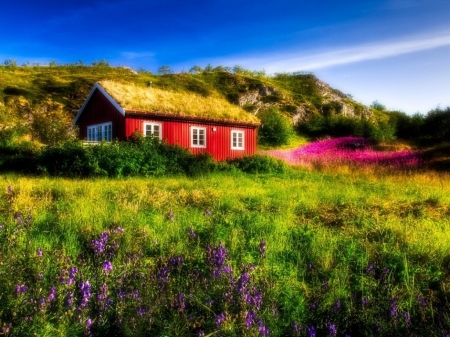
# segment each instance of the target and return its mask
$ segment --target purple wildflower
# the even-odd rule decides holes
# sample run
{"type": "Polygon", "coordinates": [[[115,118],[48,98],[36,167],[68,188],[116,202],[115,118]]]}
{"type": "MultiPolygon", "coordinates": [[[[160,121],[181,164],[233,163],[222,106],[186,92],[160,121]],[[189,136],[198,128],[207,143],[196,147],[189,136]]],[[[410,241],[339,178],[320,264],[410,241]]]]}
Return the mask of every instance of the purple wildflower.
{"type": "Polygon", "coordinates": [[[390,316],[396,318],[398,315],[397,307],[397,303],[396,300],[391,298],[390,300],[390,304],[391,304],[389,312],[390,316]]]}
{"type": "Polygon", "coordinates": [[[204,213],[204,216],[210,216],[211,214],[210,210],[208,209],[206,209],[204,213]]]}
{"type": "Polygon", "coordinates": [[[337,335],[337,330],[335,325],[330,323],[328,326],[328,333],[329,331],[328,336],[331,337],[336,337],[337,335]]]}
{"type": "Polygon", "coordinates": [[[191,238],[195,238],[197,236],[192,227],[190,227],[189,232],[190,239],[191,238]]]}
{"type": "Polygon", "coordinates": [[[316,330],[314,326],[310,326],[312,327],[308,327],[306,331],[306,336],[309,337],[316,337],[316,330]]]}
{"type": "Polygon", "coordinates": [[[334,309],[335,311],[339,311],[340,310],[342,305],[340,300],[338,300],[334,305],[334,309]]]}
{"type": "Polygon", "coordinates": [[[92,239],[91,244],[94,249],[95,254],[99,255],[105,252],[107,244],[109,237],[109,233],[105,231],[103,232],[102,232],[98,240],[93,240],[92,239]]]}
{"type": "Polygon", "coordinates": [[[39,307],[42,308],[45,306],[45,298],[41,298],[38,302],[39,307]]]}
{"type": "Polygon", "coordinates": [[[186,305],[185,302],[185,297],[183,293],[179,293],[175,298],[173,304],[173,305],[178,311],[182,311],[184,310],[186,305]]]}
{"type": "Polygon", "coordinates": [[[48,302],[50,303],[53,302],[56,296],[56,289],[53,285],[53,287],[51,287],[48,298],[48,302]]]}
{"type": "Polygon", "coordinates": [[[417,294],[416,299],[419,303],[420,305],[424,307],[427,306],[427,303],[425,299],[419,295],[418,296],[417,294]]]}
{"type": "Polygon", "coordinates": [[[364,297],[362,300],[362,305],[364,306],[368,304],[370,300],[369,299],[368,297],[364,297]]]}
{"type": "Polygon", "coordinates": [[[37,248],[36,253],[36,254],[38,257],[42,257],[43,256],[43,252],[42,252],[41,248],[37,248]]]}
{"type": "Polygon", "coordinates": [[[299,325],[295,320],[293,323],[293,329],[294,333],[300,333],[300,332],[302,329],[302,325],[299,325]]]}
{"type": "Polygon", "coordinates": [[[375,274],[375,271],[373,263],[371,263],[367,266],[366,271],[367,273],[371,275],[375,274]]]}
{"type": "Polygon", "coordinates": [[[258,327],[259,333],[261,337],[268,337],[270,334],[269,328],[265,327],[261,322],[258,327]]]}
{"type": "Polygon", "coordinates": [[[225,322],[226,318],[225,314],[223,313],[222,313],[218,315],[217,314],[215,322],[217,327],[219,327],[225,322]]]}
{"type": "Polygon", "coordinates": [[[410,327],[412,325],[411,320],[411,318],[408,312],[405,312],[402,314],[405,320],[405,323],[407,327],[410,327]]]}
{"type": "Polygon", "coordinates": [[[107,260],[105,260],[102,267],[104,273],[107,274],[113,270],[113,267],[111,262],[107,260]]]}
{"type": "Polygon", "coordinates": [[[246,323],[245,323],[247,328],[249,328],[253,326],[255,322],[256,318],[256,313],[252,311],[249,311],[246,316],[246,320],[245,318],[246,323]]]}
{"type": "Polygon", "coordinates": [[[323,280],[322,283],[323,288],[326,290],[328,290],[329,287],[328,280],[323,280]]]}
{"type": "Polygon", "coordinates": [[[68,293],[65,299],[65,305],[67,309],[71,308],[71,307],[73,303],[73,292],[68,292],[68,293]]]}
{"type": "Polygon", "coordinates": [[[137,312],[141,317],[146,315],[146,311],[145,307],[141,306],[140,306],[137,308],[137,312]]]}
{"type": "Polygon", "coordinates": [[[74,267],[70,267],[69,270],[69,278],[67,280],[67,284],[70,285],[74,284],[75,282],[75,276],[78,272],[78,268],[74,267]]]}
{"type": "Polygon", "coordinates": [[[15,289],[17,290],[15,291],[19,294],[22,293],[26,293],[28,291],[28,287],[25,285],[17,285],[15,289]]]}
{"type": "Polygon", "coordinates": [[[311,271],[312,269],[313,271],[313,266],[310,262],[307,266],[307,269],[311,271]]]}
{"type": "Polygon", "coordinates": [[[205,337],[205,335],[204,331],[200,330],[199,330],[197,334],[198,337],[205,337]]]}
{"type": "Polygon", "coordinates": [[[88,318],[85,323],[86,328],[89,329],[90,329],[90,328],[92,325],[92,320],[89,318],[88,318]]]}
{"type": "Polygon", "coordinates": [[[89,298],[91,297],[91,287],[89,281],[83,282],[80,285],[80,289],[82,297],[81,302],[81,308],[83,308],[87,307],[89,298]]]}

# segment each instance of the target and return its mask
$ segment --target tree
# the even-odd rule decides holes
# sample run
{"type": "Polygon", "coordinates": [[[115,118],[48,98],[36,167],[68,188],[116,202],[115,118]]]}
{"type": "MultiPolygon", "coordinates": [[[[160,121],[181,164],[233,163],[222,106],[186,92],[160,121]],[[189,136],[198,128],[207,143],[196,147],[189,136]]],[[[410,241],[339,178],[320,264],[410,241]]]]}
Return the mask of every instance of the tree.
{"type": "Polygon", "coordinates": [[[196,65],[194,66],[189,69],[189,73],[195,74],[199,74],[202,73],[203,69],[200,66],[196,65]]]}
{"type": "Polygon", "coordinates": [[[262,110],[258,113],[261,123],[258,133],[260,139],[260,143],[268,145],[279,146],[279,145],[288,144],[290,139],[293,134],[293,128],[288,118],[283,115],[279,112],[277,108],[272,107],[268,109],[262,110]]]}
{"type": "Polygon", "coordinates": [[[164,65],[158,68],[158,74],[161,75],[168,75],[173,73],[169,66],[168,65],[164,65]]]}

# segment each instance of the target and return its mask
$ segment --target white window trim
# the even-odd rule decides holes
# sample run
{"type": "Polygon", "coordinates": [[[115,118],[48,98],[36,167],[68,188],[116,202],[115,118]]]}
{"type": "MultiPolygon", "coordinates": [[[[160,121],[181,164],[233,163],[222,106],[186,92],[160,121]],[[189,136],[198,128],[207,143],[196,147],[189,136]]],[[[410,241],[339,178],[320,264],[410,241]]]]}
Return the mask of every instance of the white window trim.
{"type": "Polygon", "coordinates": [[[206,148],[207,146],[207,128],[205,127],[190,126],[190,146],[193,148],[206,148]],[[204,136],[204,144],[194,144],[194,139],[193,134],[194,136],[194,130],[201,131],[199,130],[203,130],[204,136]]]}
{"type": "Polygon", "coordinates": [[[231,130],[231,149],[234,150],[244,150],[245,148],[245,132],[241,130],[231,130]],[[242,136],[242,143],[240,147],[238,143],[237,146],[234,146],[233,142],[234,134],[239,135],[237,134],[241,134],[242,136]]]}
{"type": "Polygon", "coordinates": [[[87,131],[86,138],[88,141],[99,142],[103,141],[104,140],[108,142],[112,142],[112,136],[113,132],[112,127],[112,122],[108,122],[106,123],[96,124],[87,126],[87,131]],[[105,136],[105,130],[107,126],[110,126],[111,130],[111,136],[109,140],[105,136]],[[102,139],[98,139],[98,127],[102,127],[102,139]],[[90,130],[94,131],[93,132],[93,137],[89,137],[90,135],[90,130]]]}
{"type": "Polygon", "coordinates": [[[149,125],[158,125],[159,127],[159,137],[158,137],[161,141],[162,137],[162,123],[154,122],[144,122],[143,129],[143,136],[146,137],[146,126],[149,125]]]}

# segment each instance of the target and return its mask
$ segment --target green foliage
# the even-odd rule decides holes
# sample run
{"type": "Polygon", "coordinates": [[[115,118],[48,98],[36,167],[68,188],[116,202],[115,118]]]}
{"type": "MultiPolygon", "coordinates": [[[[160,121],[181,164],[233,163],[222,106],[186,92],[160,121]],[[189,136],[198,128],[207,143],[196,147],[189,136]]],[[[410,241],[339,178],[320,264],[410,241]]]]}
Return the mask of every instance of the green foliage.
{"type": "Polygon", "coordinates": [[[168,65],[164,65],[158,68],[158,74],[161,75],[169,75],[173,73],[169,66],[168,65]]]}
{"type": "Polygon", "coordinates": [[[288,166],[281,160],[265,155],[255,155],[239,158],[231,159],[227,161],[232,167],[235,167],[243,172],[248,173],[266,173],[279,174],[284,173],[288,171],[288,166]]]}
{"type": "Polygon", "coordinates": [[[395,124],[385,121],[368,120],[364,118],[360,119],[338,115],[331,115],[327,116],[315,114],[306,121],[298,124],[296,129],[302,134],[304,134],[310,137],[323,137],[328,136],[333,137],[354,136],[370,138],[376,141],[382,141],[393,140],[395,137],[395,124]]]}
{"type": "Polygon", "coordinates": [[[257,116],[258,116],[261,122],[261,125],[258,130],[259,142],[264,145],[272,145],[277,146],[290,143],[289,141],[293,134],[293,127],[291,123],[288,118],[282,115],[277,108],[271,108],[265,109],[259,111],[257,116]]]}

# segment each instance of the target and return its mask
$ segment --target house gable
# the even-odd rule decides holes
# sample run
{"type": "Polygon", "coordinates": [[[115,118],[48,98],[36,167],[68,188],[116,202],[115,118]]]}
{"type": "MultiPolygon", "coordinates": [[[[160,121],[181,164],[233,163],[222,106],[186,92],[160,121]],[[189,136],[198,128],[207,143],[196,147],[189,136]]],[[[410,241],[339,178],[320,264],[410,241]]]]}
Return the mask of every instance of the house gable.
{"type": "Polygon", "coordinates": [[[97,89],[124,117],[125,115],[125,110],[107,93],[102,87],[99,83],[96,83],[89,94],[82,107],[79,109],[77,114],[74,120],[73,125],[76,125],[78,121],[95,92],[97,89]]]}

